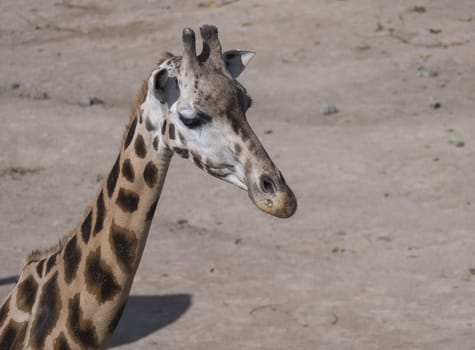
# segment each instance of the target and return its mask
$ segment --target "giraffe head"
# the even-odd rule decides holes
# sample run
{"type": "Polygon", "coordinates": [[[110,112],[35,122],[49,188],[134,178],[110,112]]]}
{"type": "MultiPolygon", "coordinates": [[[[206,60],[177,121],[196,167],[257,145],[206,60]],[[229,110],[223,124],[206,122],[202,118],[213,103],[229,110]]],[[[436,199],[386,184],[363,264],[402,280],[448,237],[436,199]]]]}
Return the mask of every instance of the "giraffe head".
{"type": "Polygon", "coordinates": [[[290,217],[295,212],[297,204],[295,196],[286,183],[282,174],[272,161],[248,123],[246,113],[251,105],[251,99],[244,88],[236,79],[253,57],[253,52],[237,50],[222,52],[216,26],[205,25],[199,29],[203,42],[203,48],[200,54],[196,53],[194,31],[188,28],[183,30],[183,44],[184,50],[182,56],[169,56],[152,74],[148,82],[149,123],[162,133],[162,144],[184,158],[190,158],[199,168],[212,175],[248,191],[249,196],[258,208],[269,214],[283,218],[290,217]]]}

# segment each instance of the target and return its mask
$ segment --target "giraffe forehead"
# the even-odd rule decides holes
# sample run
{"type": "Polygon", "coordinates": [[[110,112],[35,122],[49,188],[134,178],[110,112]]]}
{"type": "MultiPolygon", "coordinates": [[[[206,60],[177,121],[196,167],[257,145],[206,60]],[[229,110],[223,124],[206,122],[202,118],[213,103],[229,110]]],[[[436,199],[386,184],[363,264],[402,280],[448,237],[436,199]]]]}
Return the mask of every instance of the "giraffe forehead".
{"type": "Polygon", "coordinates": [[[223,116],[236,107],[238,113],[242,108],[242,102],[240,96],[247,95],[246,89],[236,80],[230,77],[228,73],[219,68],[204,62],[195,71],[184,71],[182,65],[182,56],[174,56],[160,63],[158,68],[153,72],[153,76],[162,69],[167,69],[169,77],[177,77],[181,97],[186,96],[186,100],[191,97],[193,104],[209,112],[212,117],[223,116]]]}
{"type": "Polygon", "coordinates": [[[202,90],[225,91],[229,92],[233,91],[238,87],[234,80],[233,80],[219,72],[212,71],[214,72],[209,72],[197,74],[194,78],[194,83],[197,84],[197,88],[202,90]]]}
{"type": "Polygon", "coordinates": [[[242,114],[242,107],[239,98],[240,94],[245,94],[245,91],[239,83],[218,74],[214,76],[201,79],[196,79],[193,83],[193,94],[195,98],[194,104],[198,107],[200,107],[206,111],[213,112],[217,114],[216,116],[222,116],[231,114],[242,114]]]}

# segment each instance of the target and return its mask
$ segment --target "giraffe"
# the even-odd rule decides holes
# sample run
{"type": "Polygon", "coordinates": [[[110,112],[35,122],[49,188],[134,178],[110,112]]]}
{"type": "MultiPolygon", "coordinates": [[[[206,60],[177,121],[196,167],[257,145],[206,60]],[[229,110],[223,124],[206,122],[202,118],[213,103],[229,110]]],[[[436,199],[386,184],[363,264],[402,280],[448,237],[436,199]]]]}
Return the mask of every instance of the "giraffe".
{"type": "Polygon", "coordinates": [[[157,67],[143,84],[122,139],[119,154],[110,172],[101,184],[93,202],[86,209],[78,225],[65,236],[60,243],[46,250],[32,252],[26,259],[18,281],[0,308],[0,349],[54,349],[105,349],[125,307],[132,283],[139,264],[171,159],[173,154],[192,160],[199,168],[213,176],[233,184],[247,191],[252,202],[261,210],[276,217],[287,218],[294,214],[297,204],[296,198],[246,120],[245,113],[251,105],[251,99],[244,88],[236,79],[254,56],[254,52],[239,50],[222,51],[216,26],[205,25],[200,28],[203,45],[202,52],[197,56],[194,30],[187,28],[183,29],[183,56],[177,56],[167,53],[160,61],[157,67]]]}

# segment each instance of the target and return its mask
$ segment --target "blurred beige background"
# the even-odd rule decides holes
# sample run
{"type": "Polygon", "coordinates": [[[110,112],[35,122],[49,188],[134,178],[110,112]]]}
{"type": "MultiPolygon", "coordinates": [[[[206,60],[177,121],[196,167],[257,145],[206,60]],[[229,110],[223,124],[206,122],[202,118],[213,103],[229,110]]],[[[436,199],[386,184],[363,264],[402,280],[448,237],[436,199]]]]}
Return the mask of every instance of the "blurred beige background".
{"type": "Polygon", "coordinates": [[[247,118],[299,198],[297,215],[283,221],[258,212],[243,192],[202,173],[189,162],[179,159],[173,161],[128,306],[110,347],[116,349],[195,349],[199,350],[288,349],[475,349],[475,42],[475,2],[468,0],[379,1],[375,0],[230,1],[61,1],[3,0],[0,8],[0,299],[8,293],[24,256],[32,249],[51,245],[75,225],[96,189],[98,181],[112,166],[135,93],[163,51],[181,52],[181,30],[187,26],[197,29],[201,23],[217,24],[223,47],[255,50],[257,55],[240,79],[255,99],[247,118]],[[80,106],[93,97],[104,101],[104,105],[80,106]],[[338,113],[325,114],[334,105],[338,113]]]}

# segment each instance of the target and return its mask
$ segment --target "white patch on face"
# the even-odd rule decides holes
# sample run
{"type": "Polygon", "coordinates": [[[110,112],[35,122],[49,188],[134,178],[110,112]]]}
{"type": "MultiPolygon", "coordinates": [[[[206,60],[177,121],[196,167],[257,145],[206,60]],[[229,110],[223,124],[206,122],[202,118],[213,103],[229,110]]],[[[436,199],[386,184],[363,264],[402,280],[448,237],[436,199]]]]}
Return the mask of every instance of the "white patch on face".
{"type": "MultiPolygon", "coordinates": [[[[154,83],[155,75],[164,68],[159,68],[153,71],[147,83],[148,87],[147,95],[145,100],[140,107],[143,113],[143,117],[148,119],[149,123],[153,126],[154,130],[153,132],[157,135],[160,134],[161,127],[164,121],[165,116],[169,113],[174,111],[176,114],[176,101],[170,106],[166,103],[161,103],[156,97],[154,93],[154,83]]],[[[163,138],[159,136],[160,144],[165,147],[163,138]]]]}
{"type": "Polygon", "coordinates": [[[152,72],[151,76],[148,81],[148,88],[147,97],[143,104],[142,104],[141,108],[143,108],[145,113],[148,114],[152,123],[159,123],[168,110],[169,109],[166,103],[161,103],[154,95],[154,83],[155,75],[162,69],[157,69],[152,72]]]}

